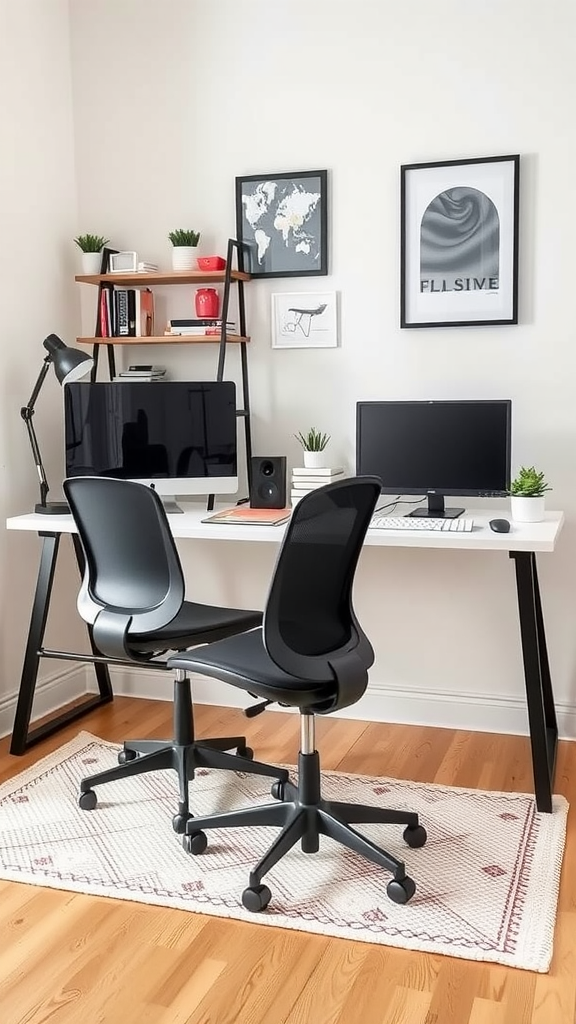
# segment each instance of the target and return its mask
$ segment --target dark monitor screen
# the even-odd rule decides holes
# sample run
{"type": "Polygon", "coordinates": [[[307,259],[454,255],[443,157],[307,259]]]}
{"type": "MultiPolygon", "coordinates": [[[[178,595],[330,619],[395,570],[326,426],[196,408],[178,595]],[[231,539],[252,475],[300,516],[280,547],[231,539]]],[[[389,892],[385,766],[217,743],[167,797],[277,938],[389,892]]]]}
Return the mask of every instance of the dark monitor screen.
{"type": "Polygon", "coordinates": [[[66,475],[70,477],[84,475],[120,477],[154,485],[161,495],[224,493],[234,493],[238,490],[236,392],[234,382],[134,381],[118,382],[74,382],[64,387],[66,475]]]}
{"type": "Polygon", "coordinates": [[[383,493],[478,496],[504,496],[510,487],[511,437],[511,400],[486,401],[381,401],[357,403],[356,457],[358,474],[376,475],[381,479],[383,493]]]}

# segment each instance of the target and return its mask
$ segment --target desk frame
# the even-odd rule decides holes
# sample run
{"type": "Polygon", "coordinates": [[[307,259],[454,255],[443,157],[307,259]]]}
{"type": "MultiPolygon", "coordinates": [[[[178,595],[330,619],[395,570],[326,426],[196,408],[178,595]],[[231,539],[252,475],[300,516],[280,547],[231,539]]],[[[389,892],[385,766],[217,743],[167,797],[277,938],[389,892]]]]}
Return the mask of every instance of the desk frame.
{"type": "MultiPolygon", "coordinates": [[[[98,655],[89,627],[88,631],[92,652],[92,656],[46,649],[43,644],[60,541],[63,532],[71,534],[80,574],[84,574],[84,556],[78,536],[69,524],[55,532],[36,529],[43,542],[38,577],[26,647],[10,750],[11,754],[22,755],[31,746],[95,708],[114,699],[107,665],[117,663],[98,655]],[[38,727],[29,729],[39,665],[41,657],[93,663],[96,675],[99,693],[53,717],[38,727]]],[[[531,549],[529,538],[519,539],[519,550],[503,546],[506,537],[491,534],[489,550],[503,549],[515,563],[515,575],[536,804],[539,812],[552,812],[552,794],[558,738],[558,731],[539,586],[535,551],[531,549]]],[[[249,527],[251,534],[245,534],[246,527],[200,526],[202,513],[189,529],[179,530],[184,517],[175,517],[178,538],[237,540],[241,538],[280,542],[285,530],[277,527],[249,527]]],[[[378,531],[369,531],[366,544],[388,544],[390,540],[376,536],[378,531]]],[[[454,548],[469,547],[469,535],[454,535],[454,548]]],[[[32,530],[32,523],[21,527],[32,530]]],[[[553,550],[553,545],[546,547],[541,550],[553,550]]],[[[424,542],[415,546],[429,546],[424,542]]]]}
{"type": "MultiPolygon", "coordinates": [[[[43,644],[60,542],[61,534],[41,531],[39,535],[43,540],[37,582],[32,610],[10,748],[10,754],[21,755],[32,746],[71,722],[92,710],[113,700],[113,692],[108,669],[108,660],[98,655],[90,627],[88,633],[93,656],[47,650],[43,644]],[[93,662],[97,679],[99,694],[52,717],[38,727],[30,729],[30,722],[39,666],[40,658],[57,658],[68,660],[93,662]]],[[[78,536],[73,534],[72,539],[81,577],[84,571],[84,555],[78,536]]]]}

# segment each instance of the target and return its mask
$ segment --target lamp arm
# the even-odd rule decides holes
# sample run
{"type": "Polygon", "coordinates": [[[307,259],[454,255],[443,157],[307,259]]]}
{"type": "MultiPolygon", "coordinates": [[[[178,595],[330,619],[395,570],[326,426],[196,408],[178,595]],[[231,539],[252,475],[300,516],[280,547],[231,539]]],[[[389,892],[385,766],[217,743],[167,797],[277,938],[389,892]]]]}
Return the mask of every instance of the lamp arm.
{"type": "Polygon", "coordinates": [[[40,504],[46,507],[46,500],[49,489],[35,431],[33,426],[32,419],[34,412],[34,407],[50,365],[51,359],[49,354],[44,361],[43,365],[27,405],[21,408],[21,417],[25,422],[31,447],[39,478],[40,486],[40,504]]]}

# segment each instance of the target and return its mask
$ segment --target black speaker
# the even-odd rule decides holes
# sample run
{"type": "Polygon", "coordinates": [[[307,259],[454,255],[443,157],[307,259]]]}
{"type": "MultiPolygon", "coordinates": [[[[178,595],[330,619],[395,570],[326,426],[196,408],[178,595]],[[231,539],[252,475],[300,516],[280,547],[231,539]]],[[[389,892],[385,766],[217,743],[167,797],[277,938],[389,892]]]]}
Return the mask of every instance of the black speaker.
{"type": "Polygon", "coordinates": [[[286,507],[286,457],[282,456],[251,457],[251,473],[250,504],[251,508],[267,508],[274,509],[286,507]]]}

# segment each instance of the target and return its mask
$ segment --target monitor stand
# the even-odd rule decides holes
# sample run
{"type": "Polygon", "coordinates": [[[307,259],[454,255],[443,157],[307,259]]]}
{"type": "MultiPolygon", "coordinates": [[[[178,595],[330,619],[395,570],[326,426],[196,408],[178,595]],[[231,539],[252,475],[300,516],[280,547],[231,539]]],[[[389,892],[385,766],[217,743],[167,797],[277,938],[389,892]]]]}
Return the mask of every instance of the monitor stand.
{"type": "Polygon", "coordinates": [[[168,496],[160,495],[162,504],[166,514],[183,514],[183,510],[177,503],[174,496],[168,496]]]}
{"type": "Polygon", "coordinates": [[[440,494],[427,494],[428,507],[420,507],[406,514],[410,517],[439,518],[444,518],[451,519],[456,518],[463,514],[465,510],[464,508],[445,508],[444,495],[440,494]]]}

